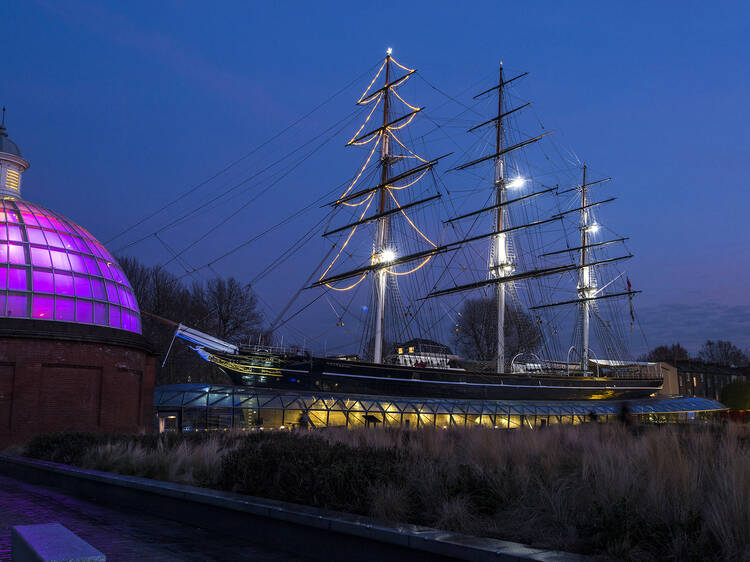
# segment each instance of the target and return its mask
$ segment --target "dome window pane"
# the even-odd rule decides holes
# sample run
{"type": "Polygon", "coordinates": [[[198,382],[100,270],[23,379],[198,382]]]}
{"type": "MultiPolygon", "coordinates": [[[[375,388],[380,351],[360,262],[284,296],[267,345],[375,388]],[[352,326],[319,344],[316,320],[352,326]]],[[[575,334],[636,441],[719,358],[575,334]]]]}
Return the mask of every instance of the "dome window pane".
{"type": "Polygon", "coordinates": [[[28,300],[26,296],[22,295],[8,295],[7,300],[7,317],[28,317],[28,300]]]}
{"type": "Polygon", "coordinates": [[[91,279],[92,290],[94,298],[100,300],[106,300],[106,294],[103,281],[96,279],[91,279]]]}
{"type": "Polygon", "coordinates": [[[91,324],[92,320],[93,307],[91,301],[78,300],[76,304],[76,321],[91,324]]]}
{"type": "Polygon", "coordinates": [[[55,319],[63,321],[75,321],[75,300],[68,298],[57,298],[55,304],[55,319]]]}
{"type": "Polygon", "coordinates": [[[63,252],[52,250],[50,251],[53,265],[54,268],[61,269],[70,270],[71,268],[66,254],[63,252]]]}
{"type": "Polygon", "coordinates": [[[54,293],[53,282],[53,277],[52,273],[44,271],[35,271],[32,272],[33,292],[54,293]]]}
{"type": "Polygon", "coordinates": [[[122,309],[121,312],[121,328],[126,330],[130,330],[131,326],[130,317],[126,310],[122,309]]]}
{"type": "Polygon", "coordinates": [[[109,279],[112,279],[112,275],[110,271],[107,263],[101,260],[98,260],[98,264],[103,276],[109,279]]]}
{"type": "Polygon", "coordinates": [[[107,305],[100,303],[94,303],[94,323],[101,325],[107,325],[107,305]]]}
{"type": "Polygon", "coordinates": [[[19,226],[12,225],[8,227],[8,239],[14,241],[19,241],[19,242],[23,241],[21,230],[19,226]]]}
{"type": "Polygon", "coordinates": [[[111,305],[109,308],[109,326],[117,328],[121,328],[120,311],[119,307],[113,306],[111,305]]]}
{"type": "Polygon", "coordinates": [[[89,274],[93,275],[100,276],[101,274],[95,260],[91,257],[85,256],[84,258],[89,274]]]}
{"type": "Polygon", "coordinates": [[[23,268],[15,268],[11,267],[9,270],[8,283],[8,288],[11,290],[27,291],[28,287],[27,270],[23,268]]]}
{"type": "Polygon", "coordinates": [[[21,214],[24,224],[29,225],[35,225],[35,226],[39,224],[34,215],[29,212],[22,212],[21,214]]]}
{"type": "Polygon", "coordinates": [[[50,252],[45,248],[30,247],[31,261],[32,265],[39,267],[52,267],[52,264],[50,256],[50,252]]]}
{"type": "Polygon", "coordinates": [[[54,217],[48,217],[50,222],[51,222],[52,226],[55,230],[66,230],[58,219],[54,217]]]}
{"type": "Polygon", "coordinates": [[[116,288],[111,282],[105,282],[106,288],[107,300],[118,305],[119,301],[116,288]]]}
{"type": "Polygon", "coordinates": [[[88,253],[95,256],[100,257],[97,252],[93,243],[86,239],[84,240],[88,248],[88,253]]]}
{"type": "Polygon", "coordinates": [[[118,299],[121,305],[128,305],[129,303],[127,296],[127,292],[124,289],[124,288],[118,285],[117,287],[118,299]]]}
{"type": "Polygon", "coordinates": [[[7,283],[8,271],[7,267],[3,266],[0,266],[0,290],[3,290],[7,288],[7,283]]]}
{"type": "Polygon", "coordinates": [[[47,243],[42,230],[36,228],[28,227],[26,228],[29,243],[47,246],[47,243]]]}
{"type": "Polygon", "coordinates": [[[75,250],[76,248],[73,241],[72,237],[68,234],[60,234],[61,239],[65,248],[69,250],[75,250]]]}
{"type": "Polygon", "coordinates": [[[81,297],[91,298],[92,294],[91,290],[91,286],[88,278],[77,276],[75,278],[75,288],[76,296],[81,297]]]}
{"type": "Polygon", "coordinates": [[[32,315],[34,318],[47,319],[53,319],[54,301],[52,296],[35,295],[33,298],[32,309],[32,315]]]}
{"type": "Polygon", "coordinates": [[[59,235],[55,232],[51,231],[45,231],[45,235],[47,239],[48,244],[55,247],[60,248],[64,247],[59,235]]]}
{"type": "Polygon", "coordinates": [[[8,246],[9,245],[0,243],[0,263],[8,263],[8,246]]]}
{"type": "Polygon", "coordinates": [[[6,221],[9,223],[19,224],[19,219],[18,215],[15,211],[9,210],[7,211],[6,212],[6,221]]]}
{"type": "Polygon", "coordinates": [[[77,249],[81,252],[85,254],[86,254],[90,253],[84,241],[81,239],[77,237],[73,237],[73,239],[77,249]]]}
{"type": "Polygon", "coordinates": [[[26,265],[26,259],[24,250],[23,246],[14,244],[9,244],[8,246],[9,262],[15,264],[26,265]]]}
{"type": "Polygon", "coordinates": [[[34,214],[36,216],[38,221],[39,221],[40,226],[52,229],[52,225],[46,216],[38,212],[34,214]]]}
{"type": "Polygon", "coordinates": [[[77,273],[87,273],[87,271],[84,260],[80,255],[73,253],[69,253],[68,255],[71,265],[73,271],[77,273]]]}
{"type": "Polygon", "coordinates": [[[61,295],[74,295],[74,288],[73,279],[72,275],[63,274],[55,273],[55,293],[61,295]]]}

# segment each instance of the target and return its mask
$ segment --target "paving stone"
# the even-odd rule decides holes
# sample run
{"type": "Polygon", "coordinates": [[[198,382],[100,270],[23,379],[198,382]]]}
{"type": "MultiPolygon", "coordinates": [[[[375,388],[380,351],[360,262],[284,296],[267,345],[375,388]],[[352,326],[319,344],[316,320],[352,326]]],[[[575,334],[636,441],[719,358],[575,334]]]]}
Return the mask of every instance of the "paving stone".
{"type": "Polygon", "coordinates": [[[55,490],[22,482],[0,475],[0,561],[11,561],[11,528],[18,525],[28,525],[58,522],[106,555],[108,561],[160,561],[169,562],[190,560],[213,561],[255,560],[261,562],[279,562],[283,561],[308,562],[306,558],[243,540],[239,537],[217,533],[127,509],[117,509],[66,495],[55,490]]]}

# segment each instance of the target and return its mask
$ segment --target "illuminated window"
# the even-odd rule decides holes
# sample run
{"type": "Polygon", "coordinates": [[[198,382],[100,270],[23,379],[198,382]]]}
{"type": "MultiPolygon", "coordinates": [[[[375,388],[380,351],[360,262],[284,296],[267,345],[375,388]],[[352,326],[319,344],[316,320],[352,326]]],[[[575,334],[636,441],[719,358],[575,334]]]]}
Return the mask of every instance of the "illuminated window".
{"type": "Polygon", "coordinates": [[[415,349],[414,347],[409,347],[409,353],[414,353],[415,349]]]}
{"type": "Polygon", "coordinates": [[[398,354],[403,354],[403,348],[399,347],[398,350],[398,354]]]}
{"type": "Polygon", "coordinates": [[[20,186],[20,174],[14,170],[8,169],[6,172],[6,183],[7,187],[18,190],[20,186]]]}

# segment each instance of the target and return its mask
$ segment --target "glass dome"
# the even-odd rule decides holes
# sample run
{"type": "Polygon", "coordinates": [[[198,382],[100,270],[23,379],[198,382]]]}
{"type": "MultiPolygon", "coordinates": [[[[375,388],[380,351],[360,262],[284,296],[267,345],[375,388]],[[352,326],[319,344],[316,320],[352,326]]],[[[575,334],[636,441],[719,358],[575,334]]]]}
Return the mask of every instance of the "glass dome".
{"type": "Polygon", "coordinates": [[[119,265],[109,252],[86,230],[59,214],[23,200],[10,198],[0,200],[0,317],[26,318],[72,322],[105,326],[141,333],[141,322],[138,307],[131,286],[119,265]]]}

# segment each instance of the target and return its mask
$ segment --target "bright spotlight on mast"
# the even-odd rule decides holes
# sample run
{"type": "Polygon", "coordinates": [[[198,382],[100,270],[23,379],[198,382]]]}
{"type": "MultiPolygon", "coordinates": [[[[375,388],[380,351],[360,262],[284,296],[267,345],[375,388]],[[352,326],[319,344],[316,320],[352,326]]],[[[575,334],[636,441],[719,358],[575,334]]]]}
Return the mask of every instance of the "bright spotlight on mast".
{"type": "Polygon", "coordinates": [[[511,179],[507,185],[508,188],[513,189],[520,188],[524,186],[526,181],[523,177],[518,176],[512,179],[511,179]]]}
{"type": "Polygon", "coordinates": [[[386,249],[381,252],[380,257],[380,263],[390,263],[394,261],[396,257],[396,252],[391,249],[386,249]]]}

